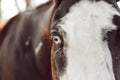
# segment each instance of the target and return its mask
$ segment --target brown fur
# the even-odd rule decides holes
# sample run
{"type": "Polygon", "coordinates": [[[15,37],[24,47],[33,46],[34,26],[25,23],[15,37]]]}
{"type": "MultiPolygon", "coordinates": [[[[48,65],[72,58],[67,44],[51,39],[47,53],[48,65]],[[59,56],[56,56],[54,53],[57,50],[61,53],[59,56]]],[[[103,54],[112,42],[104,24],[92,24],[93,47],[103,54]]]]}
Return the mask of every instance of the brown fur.
{"type": "Polygon", "coordinates": [[[53,52],[54,50],[54,46],[52,46],[51,55],[51,64],[52,72],[52,76],[53,80],[59,80],[59,73],[57,69],[55,57],[55,53],[53,52]]]}

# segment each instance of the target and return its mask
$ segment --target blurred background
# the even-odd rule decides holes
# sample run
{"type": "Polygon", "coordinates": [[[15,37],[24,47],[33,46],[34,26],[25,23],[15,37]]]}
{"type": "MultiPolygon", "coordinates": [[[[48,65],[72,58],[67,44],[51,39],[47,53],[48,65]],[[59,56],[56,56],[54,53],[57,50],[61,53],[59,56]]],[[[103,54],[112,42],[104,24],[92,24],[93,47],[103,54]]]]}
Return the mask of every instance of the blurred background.
{"type": "Polygon", "coordinates": [[[41,4],[45,3],[50,0],[0,0],[0,30],[1,30],[3,26],[10,18],[14,16],[18,13],[24,11],[24,10],[34,8],[40,5],[41,4]]]}
{"type": "MultiPolygon", "coordinates": [[[[49,0],[0,0],[0,26],[5,24],[9,19],[18,13],[24,11],[24,10],[34,8],[41,4],[45,3],[49,0]]],[[[120,0],[118,3],[118,4],[120,8],[120,0]]]]}

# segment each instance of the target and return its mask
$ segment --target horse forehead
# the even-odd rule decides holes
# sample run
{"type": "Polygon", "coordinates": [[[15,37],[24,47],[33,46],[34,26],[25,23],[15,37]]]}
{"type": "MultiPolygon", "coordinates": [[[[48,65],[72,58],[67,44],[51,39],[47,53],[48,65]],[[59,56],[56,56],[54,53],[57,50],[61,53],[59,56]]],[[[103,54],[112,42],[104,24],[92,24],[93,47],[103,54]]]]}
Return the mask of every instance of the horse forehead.
{"type": "MultiPolygon", "coordinates": [[[[63,1],[59,3],[61,4],[57,7],[56,12],[54,17],[54,21],[55,21],[65,16],[69,11],[70,7],[74,5],[76,3],[80,1],[81,0],[63,0],[63,1]]],[[[58,0],[58,2],[59,2],[59,1],[58,0]]]]}
{"type": "MultiPolygon", "coordinates": [[[[57,7],[56,12],[54,17],[54,21],[56,21],[63,17],[68,13],[71,11],[69,11],[71,7],[76,5],[78,3],[85,1],[93,3],[97,2],[102,1],[106,3],[108,3],[114,7],[117,8],[115,1],[116,0],[63,0],[60,4],[58,8],[57,7]]],[[[84,3],[83,2],[83,4],[84,4],[84,3]]],[[[88,7],[88,6],[87,5],[87,7],[88,7]]]]}
{"type": "Polygon", "coordinates": [[[74,29],[77,30],[79,30],[80,27],[74,27],[79,25],[83,26],[92,25],[92,24],[93,23],[97,25],[102,26],[97,28],[97,27],[94,29],[99,29],[99,30],[103,29],[107,29],[109,31],[110,29],[110,31],[115,29],[117,28],[113,25],[112,20],[114,16],[115,15],[119,15],[118,11],[113,7],[111,5],[104,1],[101,1],[93,3],[89,2],[87,0],[85,1],[80,2],[82,1],[80,1],[76,4],[71,7],[69,12],[64,16],[55,22],[53,23],[55,23],[52,27],[53,29],[57,29],[61,32],[70,33],[71,36],[74,29]],[[107,27],[107,25],[111,25],[114,27],[107,27]],[[92,20],[90,21],[86,21],[89,19],[92,20]],[[103,14],[101,13],[106,12],[103,14]],[[93,22],[91,24],[91,21],[93,22]]]}

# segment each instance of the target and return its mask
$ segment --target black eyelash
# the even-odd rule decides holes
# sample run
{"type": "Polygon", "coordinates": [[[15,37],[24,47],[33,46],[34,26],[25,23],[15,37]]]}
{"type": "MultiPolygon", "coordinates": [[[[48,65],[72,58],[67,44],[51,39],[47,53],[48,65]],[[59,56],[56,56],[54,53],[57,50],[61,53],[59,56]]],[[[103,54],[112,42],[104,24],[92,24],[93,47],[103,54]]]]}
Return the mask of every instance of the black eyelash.
{"type": "Polygon", "coordinates": [[[58,32],[52,32],[51,35],[54,36],[58,36],[61,40],[63,43],[63,38],[61,34],[58,32]]]}

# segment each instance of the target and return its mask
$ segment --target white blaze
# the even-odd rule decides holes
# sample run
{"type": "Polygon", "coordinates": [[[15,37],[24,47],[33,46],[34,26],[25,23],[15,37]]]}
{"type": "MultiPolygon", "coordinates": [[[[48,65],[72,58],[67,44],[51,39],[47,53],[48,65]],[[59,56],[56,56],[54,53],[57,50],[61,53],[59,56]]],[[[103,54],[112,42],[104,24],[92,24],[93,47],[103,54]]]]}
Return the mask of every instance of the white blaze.
{"type": "Polygon", "coordinates": [[[104,42],[102,39],[102,29],[105,29],[109,31],[117,29],[116,28],[116,27],[112,22],[113,15],[115,14],[119,15],[115,9],[110,5],[109,4],[104,2],[105,1],[94,2],[90,2],[86,0],[84,0],[74,5],[70,8],[70,12],[67,14],[61,20],[63,21],[59,24],[67,34],[67,38],[66,42],[68,43],[67,54],[67,63],[66,72],[60,77],[61,79],[59,80],[115,80],[112,67],[112,61],[111,54],[108,48],[107,42],[104,42]]]}

